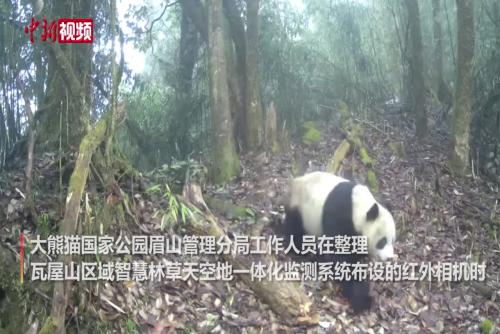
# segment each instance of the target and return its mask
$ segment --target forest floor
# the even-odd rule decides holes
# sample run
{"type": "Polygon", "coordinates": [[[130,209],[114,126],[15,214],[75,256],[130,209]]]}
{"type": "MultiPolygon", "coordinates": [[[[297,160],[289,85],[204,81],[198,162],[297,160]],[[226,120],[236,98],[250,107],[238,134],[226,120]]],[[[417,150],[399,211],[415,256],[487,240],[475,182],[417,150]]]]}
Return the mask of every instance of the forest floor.
{"type": "MultiPolygon", "coordinates": [[[[426,140],[417,144],[414,138],[406,136],[407,131],[374,123],[364,125],[363,140],[375,162],[374,166],[379,182],[379,191],[376,197],[383,203],[390,203],[397,226],[396,250],[399,262],[454,262],[477,261],[486,263],[486,278],[484,282],[377,282],[372,284],[376,302],[371,311],[360,315],[353,315],[334,283],[305,284],[305,288],[320,313],[320,325],[315,327],[289,327],[247,286],[237,279],[231,282],[182,280],[168,281],[117,282],[86,284],[81,294],[87,295],[86,309],[80,315],[79,328],[119,329],[129,334],[135,328],[142,332],[168,333],[175,332],[186,333],[217,332],[246,333],[479,333],[488,320],[500,327],[500,244],[498,238],[500,215],[498,188],[480,177],[453,178],[447,166],[447,153],[451,144],[436,131],[431,132],[426,140]],[[405,149],[396,154],[393,143],[402,143],[405,149]]],[[[298,158],[310,170],[325,168],[342,138],[341,134],[333,127],[323,129],[324,139],[312,145],[292,142],[292,154],[270,155],[264,154],[243,158],[241,176],[224,188],[208,187],[205,194],[250,209],[255,213],[241,220],[214,210],[222,226],[231,233],[249,235],[259,221],[265,223],[264,235],[275,234],[274,228],[281,223],[283,213],[280,201],[298,158]]],[[[21,192],[24,176],[22,169],[4,172],[0,177],[0,243],[12,243],[13,230],[22,226],[30,239],[38,227],[28,221],[21,192]]],[[[168,207],[166,200],[160,196],[137,190],[133,193],[128,191],[140,224],[116,224],[108,234],[124,235],[161,234],[183,233],[181,228],[171,227],[161,232],[158,209],[168,207]]],[[[43,195],[36,200],[37,211],[46,213],[54,222],[60,219],[61,196],[57,189],[58,169],[54,155],[37,156],[34,181],[43,195]]],[[[142,257],[147,262],[214,262],[214,256],[163,255],[142,257]]],[[[355,179],[364,183],[363,166],[354,152],[344,161],[341,174],[347,175],[353,170],[355,179]]],[[[35,283],[28,283],[38,291],[30,293],[50,310],[50,301],[40,297],[43,293],[51,297],[50,289],[43,289],[35,283]]],[[[28,311],[31,304],[25,300],[28,311]]]]}

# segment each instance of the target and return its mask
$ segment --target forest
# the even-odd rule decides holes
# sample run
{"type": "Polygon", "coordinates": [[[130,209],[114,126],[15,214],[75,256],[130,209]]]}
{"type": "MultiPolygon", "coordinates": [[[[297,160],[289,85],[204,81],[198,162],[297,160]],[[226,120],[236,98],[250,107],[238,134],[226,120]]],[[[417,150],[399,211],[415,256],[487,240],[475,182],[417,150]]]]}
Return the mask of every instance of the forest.
{"type": "Polygon", "coordinates": [[[0,333],[378,333],[500,333],[500,1],[491,0],[3,0],[0,9],[0,333]]]}

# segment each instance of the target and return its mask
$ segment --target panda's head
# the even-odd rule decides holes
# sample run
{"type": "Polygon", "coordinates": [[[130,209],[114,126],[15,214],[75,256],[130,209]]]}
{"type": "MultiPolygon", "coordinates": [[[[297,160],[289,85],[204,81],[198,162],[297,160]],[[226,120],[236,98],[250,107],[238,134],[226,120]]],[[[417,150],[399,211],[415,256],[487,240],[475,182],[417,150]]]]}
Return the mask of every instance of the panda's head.
{"type": "Polygon", "coordinates": [[[357,231],[362,235],[367,237],[368,241],[368,252],[371,257],[381,261],[386,261],[394,258],[394,244],[396,237],[396,232],[395,223],[392,215],[386,208],[376,201],[367,187],[362,185],[356,185],[353,189],[352,195],[353,207],[353,222],[357,231]]]}

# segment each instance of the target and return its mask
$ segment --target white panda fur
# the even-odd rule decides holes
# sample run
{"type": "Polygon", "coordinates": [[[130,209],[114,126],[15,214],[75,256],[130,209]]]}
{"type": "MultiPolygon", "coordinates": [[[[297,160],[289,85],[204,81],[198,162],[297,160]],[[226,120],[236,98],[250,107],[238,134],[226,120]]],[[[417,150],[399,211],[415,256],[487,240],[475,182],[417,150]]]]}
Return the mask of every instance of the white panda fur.
{"type": "MultiPolygon", "coordinates": [[[[383,261],[390,259],[394,254],[393,244],[396,236],[395,226],[393,218],[389,211],[377,202],[368,188],[332,174],[324,172],[313,172],[292,180],[289,187],[287,202],[285,206],[285,236],[293,238],[295,245],[300,249],[303,234],[319,236],[324,235],[330,236],[341,235],[361,235],[367,237],[369,255],[383,261]]],[[[343,281],[343,292],[356,312],[370,308],[373,299],[369,296],[369,282],[343,281]]],[[[335,261],[345,261],[349,263],[355,263],[361,261],[364,256],[356,254],[329,256],[335,261]]]]}
{"type": "MultiPolygon", "coordinates": [[[[320,236],[325,234],[324,225],[334,223],[336,217],[328,217],[331,221],[323,222],[324,206],[327,198],[340,183],[349,182],[352,184],[351,202],[352,206],[351,220],[353,229],[356,233],[367,237],[369,244],[369,254],[373,257],[380,260],[385,261],[394,256],[394,250],[393,246],[396,236],[395,224],[391,213],[384,207],[377,202],[370,191],[366,186],[353,183],[341,177],[325,172],[313,172],[291,180],[288,196],[287,210],[296,209],[300,212],[303,227],[305,234],[320,236]],[[378,213],[373,221],[367,221],[367,213],[371,210],[376,203],[378,213]],[[387,238],[386,245],[381,249],[377,249],[376,245],[383,236],[387,238]]],[[[346,200],[344,197],[339,200],[346,200]]],[[[337,199],[333,197],[333,202],[337,199]]]]}

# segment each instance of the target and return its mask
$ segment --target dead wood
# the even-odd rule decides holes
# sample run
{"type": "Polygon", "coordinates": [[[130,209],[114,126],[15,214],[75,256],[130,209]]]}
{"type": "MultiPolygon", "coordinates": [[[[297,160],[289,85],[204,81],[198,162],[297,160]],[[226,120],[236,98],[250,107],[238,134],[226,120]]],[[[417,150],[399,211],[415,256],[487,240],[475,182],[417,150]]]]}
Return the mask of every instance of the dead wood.
{"type": "MultiPolygon", "coordinates": [[[[270,281],[266,280],[258,281],[252,281],[250,275],[244,274],[239,277],[261,300],[268,304],[273,311],[280,316],[284,322],[302,325],[314,325],[319,323],[319,315],[314,307],[312,302],[303,289],[303,288],[295,283],[284,281],[270,281]]],[[[197,235],[208,235],[219,238],[227,236],[224,230],[217,222],[217,218],[209,212],[202,213],[197,210],[192,213],[188,229],[197,235]]],[[[235,270],[249,271],[253,262],[259,261],[262,263],[269,264],[277,261],[272,255],[262,256],[251,256],[223,255],[224,260],[229,262],[235,270]]],[[[198,202],[200,202],[201,191],[199,186],[195,184],[187,184],[184,189],[183,193],[188,205],[195,206],[188,200],[191,198],[198,198],[198,202]],[[194,195],[190,193],[194,191],[194,195]]]]}
{"type": "Polygon", "coordinates": [[[352,147],[350,143],[347,139],[344,139],[340,144],[335,151],[331,160],[328,167],[328,171],[336,175],[339,171],[342,163],[344,159],[348,156],[351,151],[352,147]]]}

